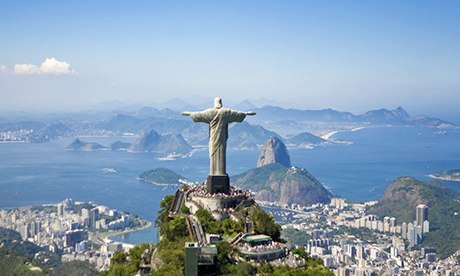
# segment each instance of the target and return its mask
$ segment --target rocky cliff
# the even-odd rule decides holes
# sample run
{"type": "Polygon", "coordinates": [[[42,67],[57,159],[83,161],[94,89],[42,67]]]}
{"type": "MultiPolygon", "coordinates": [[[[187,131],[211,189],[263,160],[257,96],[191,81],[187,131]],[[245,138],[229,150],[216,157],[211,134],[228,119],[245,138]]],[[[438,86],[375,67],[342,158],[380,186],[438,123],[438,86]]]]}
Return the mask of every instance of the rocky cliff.
{"type": "Polygon", "coordinates": [[[156,131],[152,130],[150,132],[146,132],[133,143],[128,149],[128,151],[133,152],[152,152],[157,150],[158,145],[160,138],[160,136],[156,131]]]}
{"type": "Polygon", "coordinates": [[[267,139],[263,145],[262,149],[257,162],[257,167],[261,167],[268,164],[277,163],[289,167],[291,166],[290,156],[284,143],[277,137],[272,136],[267,139]]]}

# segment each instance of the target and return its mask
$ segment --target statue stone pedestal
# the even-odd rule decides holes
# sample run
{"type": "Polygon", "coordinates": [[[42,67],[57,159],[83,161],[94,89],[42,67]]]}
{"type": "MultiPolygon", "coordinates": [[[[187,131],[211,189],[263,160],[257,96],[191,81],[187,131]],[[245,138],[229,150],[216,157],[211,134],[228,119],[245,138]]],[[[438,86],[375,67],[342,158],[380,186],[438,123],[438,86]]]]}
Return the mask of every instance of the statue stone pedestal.
{"type": "Polygon", "coordinates": [[[229,194],[230,192],[230,183],[228,175],[209,175],[207,179],[206,186],[207,191],[212,194],[219,193],[229,194]]]}

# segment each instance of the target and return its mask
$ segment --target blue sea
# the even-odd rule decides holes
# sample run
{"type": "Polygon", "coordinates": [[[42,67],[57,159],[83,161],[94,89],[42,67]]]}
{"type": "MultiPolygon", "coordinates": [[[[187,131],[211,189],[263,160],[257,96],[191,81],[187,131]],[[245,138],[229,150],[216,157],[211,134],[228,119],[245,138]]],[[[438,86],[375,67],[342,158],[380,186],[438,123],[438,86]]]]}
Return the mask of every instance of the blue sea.
{"type": "MultiPolygon", "coordinates": [[[[137,154],[120,151],[102,151],[82,152],[68,151],[64,149],[75,138],[65,138],[42,144],[18,143],[8,143],[0,144],[0,209],[59,202],[66,198],[72,198],[79,201],[91,201],[138,215],[153,222],[156,217],[161,199],[166,195],[174,192],[175,188],[161,187],[138,181],[137,176],[144,171],[158,167],[165,167],[171,169],[193,181],[204,181],[208,173],[208,154],[206,149],[197,151],[189,158],[167,161],[156,160],[159,156],[152,154],[137,154]],[[115,173],[106,172],[103,168],[115,168],[115,173]]],[[[291,160],[293,165],[307,169],[321,182],[336,195],[344,197],[351,201],[365,201],[379,199],[393,179],[399,176],[412,176],[422,180],[429,180],[428,173],[460,168],[460,129],[450,129],[444,134],[435,129],[394,127],[395,128],[367,128],[355,131],[336,133],[334,139],[352,142],[348,144],[336,144],[310,149],[290,149],[291,160]]],[[[227,159],[229,175],[235,175],[255,167],[259,151],[229,151],[227,159]]],[[[113,238],[127,243],[156,242],[158,238],[155,226],[148,229],[113,238]]],[[[116,140],[132,141],[132,138],[118,137],[79,137],[84,141],[92,141],[107,145],[116,140]]],[[[460,183],[444,181],[447,186],[456,190],[460,190],[460,183]]]]}

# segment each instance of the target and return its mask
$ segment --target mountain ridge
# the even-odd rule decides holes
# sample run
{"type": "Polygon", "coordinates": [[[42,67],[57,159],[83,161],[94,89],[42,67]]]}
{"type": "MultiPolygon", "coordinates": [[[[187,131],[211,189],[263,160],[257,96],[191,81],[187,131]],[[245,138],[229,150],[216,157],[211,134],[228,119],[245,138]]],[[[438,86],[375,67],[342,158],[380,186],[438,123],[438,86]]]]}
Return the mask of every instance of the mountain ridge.
{"type": "Polygon", "coordinates": [[[272,163],[258,168],[253,169],[238,175],[232,177],[232,184],[245,189],[249,189],[256,193],[256,200],[275,202],[281,204],[293,204],[310,205],[316,203],[329,203],[332,197],[332,193],[325,188],[318,180],[305,169],[294,167],[289,168],[276,163],[272,163]]]}
{"type": "Polygon", "coordinates": [[[451,255],[460,247],[460,216],[457,215],[460,211],[459,193],[449,189],[440,182],[424,182],[411,177],[399,177],[392,182],[388,187],[379,202],[370,209],[369,212],[380,216],[388,216],[395,217],[399,223],[405,222],[407,223],[415,221],[416,205],[421,204],[428,205],[428,219],[430,223],[430,232],[425,234],[422,246],[427,247],[431,246],[437,248],[437,253],[442,259],[451,255]]]}

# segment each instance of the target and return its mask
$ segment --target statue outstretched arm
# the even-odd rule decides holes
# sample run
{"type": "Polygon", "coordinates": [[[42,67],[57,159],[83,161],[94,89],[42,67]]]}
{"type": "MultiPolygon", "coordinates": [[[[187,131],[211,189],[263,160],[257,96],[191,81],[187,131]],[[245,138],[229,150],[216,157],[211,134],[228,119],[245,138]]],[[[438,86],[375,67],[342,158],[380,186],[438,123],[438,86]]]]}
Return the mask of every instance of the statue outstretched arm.
{"type": "Polygon", "coordinates": [[[211,122],[214,117],[215,117],[215,112],[214,114],[213,109],[208,109],[206,110],[197,112],[193,112],[185,111],[181,113],[182,115],[186,116],[190,116],[194,122],[202,122],[207,123],[211,122]]]}
{"type": "Polygon", "coordinates": [[[248,111],[250,112],[245,112],[245,115],[247,115],[251,116],[256,115],[256,112],[248,111]]]}

